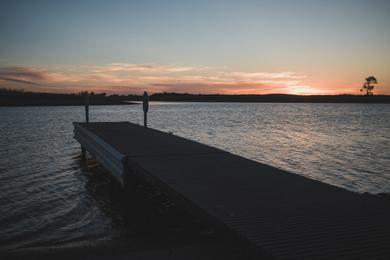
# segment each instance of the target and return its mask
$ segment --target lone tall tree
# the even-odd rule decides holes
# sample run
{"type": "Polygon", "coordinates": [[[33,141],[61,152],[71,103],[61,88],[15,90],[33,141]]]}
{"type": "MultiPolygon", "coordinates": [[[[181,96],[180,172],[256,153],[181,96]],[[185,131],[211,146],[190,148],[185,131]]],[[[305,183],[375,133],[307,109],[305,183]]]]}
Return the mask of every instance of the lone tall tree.
{"type": "Polygon", "coordinates": [[[366,80],[364,84],[363,85],[362,89],[359,91],[363,91],[366,90],[366,95],[373,95],[373,93],[374,85],[372,84],[377,84],[377,80],[374,76],[370,76],[365,79],[366,80]]]}

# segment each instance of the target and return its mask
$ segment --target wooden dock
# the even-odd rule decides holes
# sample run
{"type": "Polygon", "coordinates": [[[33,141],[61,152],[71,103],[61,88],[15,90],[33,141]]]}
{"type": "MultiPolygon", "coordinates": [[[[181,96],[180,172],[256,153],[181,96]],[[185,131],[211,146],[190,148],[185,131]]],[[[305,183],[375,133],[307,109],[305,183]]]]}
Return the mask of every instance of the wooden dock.
{"type": "Polygon", "coordinates": [[[278,259],[390,259],[390,203],[381,198],[355,193],[294,174],[263,164],[243,158],[215,148],[149,128],[145,128],[128,122],[116,122],[112,123],[74,123],[75,137],[85,149],[97,159],[122,185],[126,185],[125,180],[127,175],[135,174],[155,186],[169,196],[171,200],[193,213],[204,217],[216,226],[252,249],[254,255],[278,259]]]}

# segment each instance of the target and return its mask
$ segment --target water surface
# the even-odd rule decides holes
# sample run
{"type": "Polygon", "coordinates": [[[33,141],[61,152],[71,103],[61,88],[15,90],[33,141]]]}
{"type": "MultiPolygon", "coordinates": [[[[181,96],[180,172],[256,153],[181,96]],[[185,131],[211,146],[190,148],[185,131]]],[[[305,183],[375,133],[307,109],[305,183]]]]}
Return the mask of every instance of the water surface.
{"type": "MultiPolygon", "coordinates": [[[[149,126],[223,149],[242,156],[353,191],[377,193],[390,193],[390,106],[386,104],[323,104],[227,103],[151,103],[149,115],[149,126]]],[[[83,107],[1,107],[0,115],[0,248],[35,246],[69,242],[117,238],[124,235],[138,237],[125,223],[124,216],[113,185],[103,169],[91,158],[84,162],[80,157],[80,147],[74,139],[72,122],[85,120],[83,107]]],[[[90,108],[90,121],[129,121],[140,124],[143,120],[141,105],[127,106],[94,106],[90,108]]]]}

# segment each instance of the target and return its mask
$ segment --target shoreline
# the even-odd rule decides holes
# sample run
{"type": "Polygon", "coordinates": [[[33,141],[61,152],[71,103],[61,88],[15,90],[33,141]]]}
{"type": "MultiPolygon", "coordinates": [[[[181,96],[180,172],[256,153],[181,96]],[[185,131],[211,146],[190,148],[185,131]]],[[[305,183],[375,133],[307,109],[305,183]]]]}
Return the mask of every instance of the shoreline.
{"type": "MultiPolygon", "coordinates": [[[[349,101],[345,102],[341,101],[225,101],[193,100],[152,100],[149,102],[176,103],[231,103],[252,104],[265,103],[269,104],[273,103],[274,104],[390,104],[390,99],[382,102],[363,102],[365,101],[359,102],[353,101],[349,102],[349,101]]],[[[0,107],[42,107],[77,106],[85,106],[84,104],[76,103],[78,104],[68,103],[60,103],[56,104],[48,103],[23,104],[6,104],[0,103],[0,107]]],[[[91,103],[90,106],[104,106],[125,105],[138,105],[143,104],[138,101],[127,101],[129,102],[107,103],[91,103]]]]}
{"type": "MultiPolygon", "coordinates": [[[[86,106],[83,104],[71,104],[67,103],[51,104],[39,103],[37,104],[11,104],[13,105],[7,104],[0,104],[0,107],[48,107],[67,106],[86,106]]],[[[131,102],[125,102],[121,103],[93,103],[88,106],[104,106],[123,105],[138,105],[141,103],[131,102]]]]}
{"type": "Polygon", "coordinates": [[[244,256],[244,252],[233,244],[218,236],[207,236],[207,237],[180,239],[169,237],[163,237],[154,240],[142,239],[133,240],[131,239],[118,239],[98,241],[87,241],[50,246],[33,247],[0,252],[0,259],[97,259],[207,259],[242,259],[244,256]]]}
{"type": "MultiPolygon", "coordinates": [[[[202,102],[218,103],[222,102],[229,103],[339,103],[390,104],[390,95],[356,95],[350,94],[328,95],[304,95],[282,94],[200,94],[178,93],[165,93],[154,93],[148,96],[150,101],[169,102],[202,102]]],[[[16,90],[0,89],[0,106],[61,106],[84,105],[86,101],[84,92],[76,94],[43,93],[35,92],[25,92],[16,90]]],[[[106,93],[96,93],[91,92],[89,96],[90,105],[120,105],[131,104],[142,101],[143,97],[140,95],[128,94],[130,95],[106,95],[106,93]]]]}

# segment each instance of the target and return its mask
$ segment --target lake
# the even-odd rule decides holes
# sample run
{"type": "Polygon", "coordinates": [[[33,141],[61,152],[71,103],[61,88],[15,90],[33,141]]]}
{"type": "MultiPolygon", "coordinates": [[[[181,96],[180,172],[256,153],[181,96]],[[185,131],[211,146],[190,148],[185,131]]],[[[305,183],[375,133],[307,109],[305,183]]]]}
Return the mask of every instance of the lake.
{"type": "MultiPolygon", "coordinates": [[[[152,102],[148,113],[148,126],[220,148],[241,156],[356,192],[390,193],[390,104],[308,104],[248,103],[182,103],[152,102]]],[[[124,236],[136,239],[138,235],[134,226],[126,224],[127,214],[123,214],[122,207],[116,187],[108,177],[104,169],[90,157],[85,161],[80,158],[80,146],[73,138],[73,121],[84,121],[84,107],[0,107],[0,248],[17,248],[87,241],[113,239],[124,236]]],[[[142,124],[143,120],[142,106],[138,105],[118,106],[90,106],[90,121],[129,121],[142,124]]]]}

